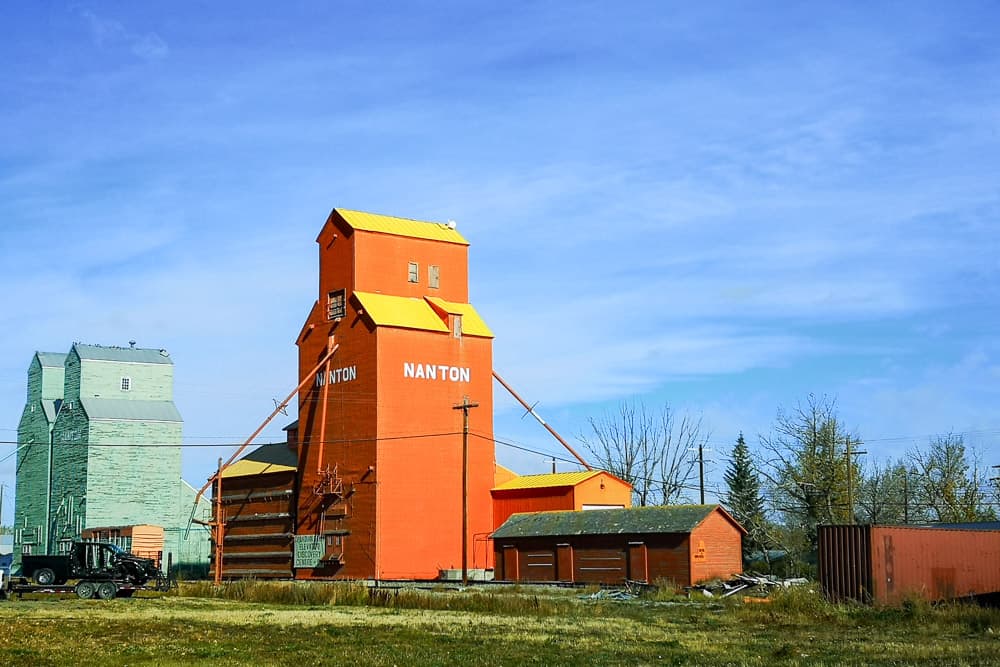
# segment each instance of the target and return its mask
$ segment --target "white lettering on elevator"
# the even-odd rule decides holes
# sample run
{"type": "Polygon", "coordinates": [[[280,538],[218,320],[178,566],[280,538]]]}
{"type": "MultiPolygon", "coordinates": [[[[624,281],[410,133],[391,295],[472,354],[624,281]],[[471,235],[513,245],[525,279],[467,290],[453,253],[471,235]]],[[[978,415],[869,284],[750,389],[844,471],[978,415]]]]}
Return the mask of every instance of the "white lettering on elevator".
{"type": "Polygon", "coordinates": [[[404,378],[409,378],[456,382],[470,382],[471,372],[469,368],[445,365],[427,364],[404,362],[404,367],[403,372],[404,378]]]}
{"type": "Polygon", "coordinates": [[[322,386],[325,384],[334,384],[352,381],[357,379],[357,371],[356,366],[350,366],[329,370],[325,375],[321,372],[316,375],[315,386],[322,386]]]}

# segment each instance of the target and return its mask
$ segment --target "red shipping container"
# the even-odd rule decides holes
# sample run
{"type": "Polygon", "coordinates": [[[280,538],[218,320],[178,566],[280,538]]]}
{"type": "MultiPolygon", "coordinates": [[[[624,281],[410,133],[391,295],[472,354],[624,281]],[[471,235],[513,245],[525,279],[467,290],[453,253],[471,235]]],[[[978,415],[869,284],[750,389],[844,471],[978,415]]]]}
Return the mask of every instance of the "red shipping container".
{"type": "Polygon", "coordinates": [[[820,581],[825,595],[834,602],[850,600],[885,605],[894,605],[914,596],[930,601],[935,601],[1000,593],[1000,532],[994,524],[961,524],[961,527],[874,526],[869,525],[819,526],[818,560],[820,581]]]}

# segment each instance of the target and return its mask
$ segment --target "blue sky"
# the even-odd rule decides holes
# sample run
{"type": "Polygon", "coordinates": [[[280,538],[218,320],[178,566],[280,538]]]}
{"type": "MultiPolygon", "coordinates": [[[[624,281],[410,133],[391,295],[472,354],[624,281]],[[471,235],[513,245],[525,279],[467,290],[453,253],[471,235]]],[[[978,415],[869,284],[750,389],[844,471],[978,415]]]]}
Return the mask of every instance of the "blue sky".
{"type": "MultiPolygon", "coordinates": [[[[168,348],[176,362],[176,400],[186,423],[185,476],[196,484],[263,420],[296,381],[295,337],[316,294],[316,233],[334,205],[433,221],[454,219],[471,243],[471,298],[496,333],[495,366],[571,442],[587,429],[587,419],[630,397],[702,415],[713,451],[712,487],[740,430],[754,444],[781,406],[791,407],[811,392],[836,397],[844,421],[865,440],[872,459],[894,456],[940,432],[963,431],[990,464],[1000,463],[1000,383],[998,223],[1000,208],[1000,9],[993,3],[712,4],[708,7],[663,3],[281,3],[49,3],[7,7],[0,33],[0,211],[4,306],[0,313],[0,440],[14,441],[33,351],[67,351],[73,341],[168,348]]],[[[497,438],[563,457],[565,453],[497,389],[497,438]]],[[[544,456],[499,446],[498,460],[524,473],[546,471],[544,456]]],[[[13,485],[13,462],[0,462],[0,482],[13,485]]],[[[283,419],[262,438],[278,438],[283,419]]]]}

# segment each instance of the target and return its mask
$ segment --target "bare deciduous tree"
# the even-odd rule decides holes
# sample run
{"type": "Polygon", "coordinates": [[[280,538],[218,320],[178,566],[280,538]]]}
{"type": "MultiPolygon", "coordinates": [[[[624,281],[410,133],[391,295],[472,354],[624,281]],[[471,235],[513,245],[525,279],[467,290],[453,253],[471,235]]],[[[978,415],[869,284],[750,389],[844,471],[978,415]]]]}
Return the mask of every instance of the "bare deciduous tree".
{"type": "Polygon", "coordinates": [[[819,398],[810,394],[805,404],[799,404],[791,413],[779,409],[771,434],[760,437],[762,460],[759,470],[765,482],[774,510],[784,516],[786,526],[798,527],[805,532],[809,544],[815,549],[817,524],[849,523],[851,517],[848,499],[848,474],[855,489],[860,476],[857,461],[847,461],[846,451],[849,440],[855,448],[861,442],[848,433],[838,418],[835,401],[826,397],[819,398]]]}
{"type": "Polygon", "coordinates": [[[702,435],[702,420],[684,413],[678,421],[667,403],[657,412],[648,411],[644,403],[633,401],[622,402],[615,413],[607,412],[599,418],[589,418],[591,433],[577,437],[602,468],[633,485],[634,505],[641,506],[676,503],[690,487],[697,459],[691,450],[705,443],[707,436],[702,435]]]}

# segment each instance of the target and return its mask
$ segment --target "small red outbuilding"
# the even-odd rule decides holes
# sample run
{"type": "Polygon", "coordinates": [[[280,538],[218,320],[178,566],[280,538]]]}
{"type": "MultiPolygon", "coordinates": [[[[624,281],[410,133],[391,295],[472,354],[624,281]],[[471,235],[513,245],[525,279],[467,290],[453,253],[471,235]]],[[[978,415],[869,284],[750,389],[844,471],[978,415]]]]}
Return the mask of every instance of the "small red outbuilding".
{"type": "Polygon", "coordinates": [[[685,586],[715,578],[726,578],[742,572],[742,537],[746,532],[732,516],[718,505],[682,505],[596,511],[569,511],[514,514],[492,535],[496,562],[495,579],[512,581],[600,583],[616,584],[629,580],[649,582],[666,579],[685,586]]]}

